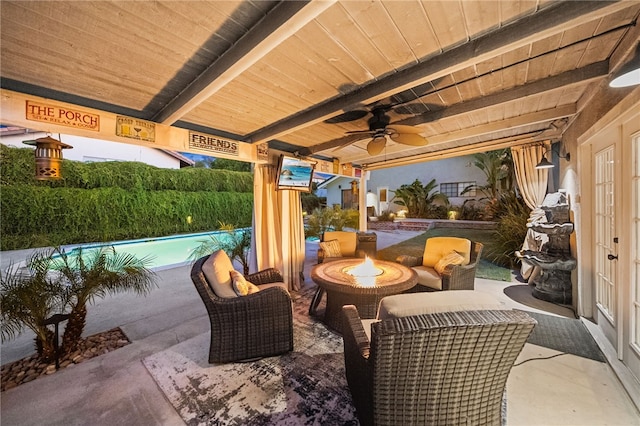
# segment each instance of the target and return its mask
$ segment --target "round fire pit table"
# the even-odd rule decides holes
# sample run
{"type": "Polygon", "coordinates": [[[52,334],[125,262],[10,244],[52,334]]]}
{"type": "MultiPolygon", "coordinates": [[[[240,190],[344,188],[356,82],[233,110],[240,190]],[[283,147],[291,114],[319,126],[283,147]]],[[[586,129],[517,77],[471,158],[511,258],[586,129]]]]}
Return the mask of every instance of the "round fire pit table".
{"type": "Polygon", "coordinates": [[[377,312],[380,300],[386,296],[401,293],[415,286],[417,282],[417,275],[415,271],[400,264],[388,261],[374,260],[375,271],[357,277],[348,273],[359,274],[352,270],[363,263],[363,258],[355,259],[351,258],[323,263],[314,266],[311,271],[311,278],[319,287],[325,290],[327,295],[324,322],[335,331],[342,333],[342,306],[351,304],[356,306],[361,318],[376,318],[377,312]]]}

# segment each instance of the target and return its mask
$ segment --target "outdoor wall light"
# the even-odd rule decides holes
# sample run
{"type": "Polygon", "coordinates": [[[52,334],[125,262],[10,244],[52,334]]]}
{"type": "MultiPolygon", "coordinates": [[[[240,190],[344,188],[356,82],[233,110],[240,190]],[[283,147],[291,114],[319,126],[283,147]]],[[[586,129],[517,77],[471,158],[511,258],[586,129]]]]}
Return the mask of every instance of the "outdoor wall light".
{"type": "MultiPolygon", "coordinates": [[[[543,153],[543,157],[541,161],[534,167],[537,169],[546,169],[553,168],[554,164],[547,160],[546,155],[548,153],[553,153],[553,148],[551,148],[543,153]]],[[[560,158],[564,158],[566,161],[570,161],[570,153],[567,152],[564,156],[560,155],[559,151],[558,153],[558,157],[560,158]]]]}
{"type": "Polygon", "coordinates": [[[34,177],[38,180],[57,180],[62,178],[61,170],[62,158],[62,149],[68,149],[73,147],[49,136],[33,140],[22,141],[25,144],[35,146],[36,176],[34,177]]]}
{"type": "Polygon", "coordinates": [[[358,185],[357,187],[358,182],[355,180],[354,180],[350,182],[351,187],[351,191],[353,195],[357,195],[358,193],[358,185]]]}
{"type": "Polygon", "coordinates": [[[636,52],[631,61],[622,66],[622,68],[613,75],[613,79],[609,84],[609,86],[614,88],[627,87],[640,84],[640,44],[636,47],[636,52]]]}

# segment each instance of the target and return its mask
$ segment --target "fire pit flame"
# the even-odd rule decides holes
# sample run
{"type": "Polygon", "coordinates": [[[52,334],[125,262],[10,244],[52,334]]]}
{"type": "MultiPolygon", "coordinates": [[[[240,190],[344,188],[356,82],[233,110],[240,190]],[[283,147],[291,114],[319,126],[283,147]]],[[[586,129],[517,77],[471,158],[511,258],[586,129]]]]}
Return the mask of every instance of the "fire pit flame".
{"type": "Polygon", "coordinates": [[[347,268],[343,271],[347,274],[353,276],[358,284],[364,286],[368,286],[373,287],[375,284],[375,277],[383,274],[384,270],[381,268],[375,266],[373,260],[368,257],[365,257],[365,260],[361,263],[353,267],[347,268]]]}

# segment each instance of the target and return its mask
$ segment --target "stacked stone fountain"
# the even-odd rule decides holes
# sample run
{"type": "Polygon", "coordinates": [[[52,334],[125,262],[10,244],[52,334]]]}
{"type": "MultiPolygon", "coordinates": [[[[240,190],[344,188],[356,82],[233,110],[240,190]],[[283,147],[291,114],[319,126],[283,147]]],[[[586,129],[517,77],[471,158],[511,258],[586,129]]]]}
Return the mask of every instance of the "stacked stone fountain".
{"type": "Polygon", "coordinates": [[[571,256],[570,247],[570,235],[574,229],[569,217],[569,206],[566,193],[560,192],[547,194],[540,208],[545,212],[546,222],[540,221],[532,222],[526,225],[536,232],[548,235],[548,242],[543,245],[539,251],[525,250],[516,252],[517,256],[525,262],[537,267],[539,273],[534,273],[530,281],[534,285],[533,296],[539,299],[560,304],[571,304],[572,298],[571,272],[576,266],[576,259],[571,256]]]}

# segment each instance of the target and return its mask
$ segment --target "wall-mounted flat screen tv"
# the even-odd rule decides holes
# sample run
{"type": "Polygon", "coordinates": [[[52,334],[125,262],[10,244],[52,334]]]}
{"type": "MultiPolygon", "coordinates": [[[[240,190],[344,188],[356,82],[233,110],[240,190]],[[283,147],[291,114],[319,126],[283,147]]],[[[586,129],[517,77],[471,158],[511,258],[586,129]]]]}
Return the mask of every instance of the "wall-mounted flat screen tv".
{"type": "Polygon", "coordinates": [[[282,154],[279,158],[276,181],[276,190],[295,190],[299,191],[310,192],[312,188],[312,181],[315,165],[315,163],[282,154]]]}

